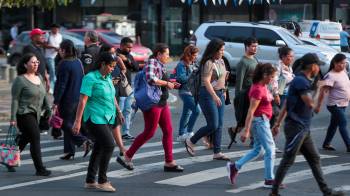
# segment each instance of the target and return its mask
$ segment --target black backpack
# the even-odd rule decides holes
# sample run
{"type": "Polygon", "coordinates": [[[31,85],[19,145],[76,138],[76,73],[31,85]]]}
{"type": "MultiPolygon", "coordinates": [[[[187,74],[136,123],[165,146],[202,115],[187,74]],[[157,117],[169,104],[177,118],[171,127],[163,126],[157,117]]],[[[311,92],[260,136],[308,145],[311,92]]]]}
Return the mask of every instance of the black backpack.
{"type": "Polygon", "coordinates": [[[199,65],[200,66],[195,66],[187,82],[187,84],[191,93],[194,98],[195,103],[197,104],[199,99],[199,92],[201,84],[201,66],[199,65]]]}

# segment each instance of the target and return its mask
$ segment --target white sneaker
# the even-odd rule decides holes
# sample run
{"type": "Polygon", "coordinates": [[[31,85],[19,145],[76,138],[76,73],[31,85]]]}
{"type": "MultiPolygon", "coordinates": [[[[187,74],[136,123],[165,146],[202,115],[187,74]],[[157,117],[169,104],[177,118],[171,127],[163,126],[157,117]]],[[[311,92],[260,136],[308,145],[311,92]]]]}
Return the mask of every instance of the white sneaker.
{"type": "Polygon", "coordinates": [[[195,134],[193,132],[190,132],[186,134],[187,139],[188,138],[190,138],[195,134]]]}
{"type": "Polygon", "coordinates": [[[182,134],[184,135],[180,135],[177,137],[177,141],[180,142],[184,142],[186,140],[187,136],[186,134],[182,134]]]}

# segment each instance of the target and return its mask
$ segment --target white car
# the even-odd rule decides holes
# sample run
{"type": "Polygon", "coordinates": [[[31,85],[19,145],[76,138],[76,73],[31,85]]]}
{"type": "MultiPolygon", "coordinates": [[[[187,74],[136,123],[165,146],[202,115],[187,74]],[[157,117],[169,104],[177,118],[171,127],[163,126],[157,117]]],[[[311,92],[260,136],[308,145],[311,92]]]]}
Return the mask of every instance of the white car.
{"type": "Polygon", "coordinates": [[[342,27],[341,23],[328,21],[312,20],[305,20],[299,23],[299,24],[302,30],[302,35],[303,37],[307,37],[316,38],[322,40],[327,44],[333,47],[338,50],[340,50],[340,32],[342,31],[342,27]]]}
{"type": "Polygon", "coordinates": [[[236,66],[238,62],[245,53],[243,41],[250,37],[256,37],[259,43],[259,47],[256,56],[259,62],[269,62],[275,64],[279,61],[278,52],[278,48],[282,46],[289,46],[294,52],[297,59],[308,53],[316,53],[318,56],[325,64],[321,66],[322,72],[328,71],[329,64],[331,59],[335,54],[317,47],[305,44],[287,30],[281,27],[270,25],[245,22],[208,22],[201,24],[195,32],[192,40],[200,50],[200,58],[210,40],[214,38],[219,38],[225,41],[224,61],[225,61],[227,69],[233,74],[235,73],[236,66]]]}
{"type": "MultiPolygon", "coordinates": [[[[334,53],[335,54],[340,52],[332,47],[328,45],[322,41],[313,38],[299,37],[301,38],[298,38],[306,44],[316,46],[326,51],[333,51],[334,53]]],[[[349,68],[350,62],[350,53],[341,52],[343,54],[347,57],[347,67],[346,67],[349,77],[350,75],[350,66],[349,68]]]]}

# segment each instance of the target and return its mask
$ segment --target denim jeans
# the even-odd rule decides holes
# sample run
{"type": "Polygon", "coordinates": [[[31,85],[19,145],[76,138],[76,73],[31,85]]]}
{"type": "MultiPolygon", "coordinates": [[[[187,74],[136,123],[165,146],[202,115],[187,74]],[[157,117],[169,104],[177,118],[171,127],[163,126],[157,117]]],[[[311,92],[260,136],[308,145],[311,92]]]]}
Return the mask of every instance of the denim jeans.
{"type": "Polygon", "coordinates": [[[196,121],[200,113],[200,108],[198,104],[196,106],[194,99],[190,94],[180,93],[178,94],[183,102],[183,109],[182,114],[180,120],[179,131],[179,135],[181,135],[192,132],[196,121]]]}
{"type": "Polygon", "coordinates": [[[119,106],[125,119],[125,122],[122,127],[122,135],[129,134],[131,133],[129,133],[131,122],[131,117],[132,107],[131,107],[133,100],[134,96],[134,92],[127,97],[120,97],[119,106]]]}
{"type": "Polygon", "coordinates": [[[252,126],[251,133],[254,139],[254,144],[253,149],[244,156],[235,162],[237,170],[240,170],[244,164],[259,157],[261,153],[264,153],[264,162],[265,168],[264,177],[266,180],[270,180],[274,179],[274,171],[273,173],[275,158],[275,144],[270,127],[269,119],[261,117],[254,117],[252,122],[252,126]]]}
{"type": "Polygon", "coordinates": [[[349,135],[347,130],[347,126],[346,111],[346,107],[331,106],[327,106],[327,109],[330,111],[331,115],[331,119],[323,145],[329,145],[331,142],[333,138],[338,127],[339,125],[339,130],[342,138],[344,142],[347,147],[350,147],[350,140],[349,135]]]}
{"type": "Polygon", "coordinates": [[[216,91],[217,96],[220,98],[222,104],[218,107],[210,94],[203,85],[200,89],[199,103],[205,117],[207,125],[199,129],[190,139],[193,144],[197,143],[198,139],[199,141],[203,136],[213,135],[214,153],[220,153],[221,151],[221,141],[222,131],[224,112],[225,101],[224,98],[224,92],[220,91],[216,91]]]}
{"type": "Polygon", "coordinates": [[[47,66],[48,64],[48,69],[50,84],[50,89],[54,89],[54,85],[56,80],[55,65],[55,60],[52,58],[46,58],[47,66]]]}

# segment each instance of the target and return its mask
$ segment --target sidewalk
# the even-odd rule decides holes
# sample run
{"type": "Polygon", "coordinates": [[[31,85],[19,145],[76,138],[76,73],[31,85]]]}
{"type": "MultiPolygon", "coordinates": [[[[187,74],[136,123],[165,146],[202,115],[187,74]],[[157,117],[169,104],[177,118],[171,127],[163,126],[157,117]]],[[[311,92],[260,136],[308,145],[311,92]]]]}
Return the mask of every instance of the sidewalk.
{"type": "Polygon", "coordinates": [[[11,85],[8,81],[4,80],[0,80],[0,122],[6,122],[10,120],[11,104],[11,85]]]}

